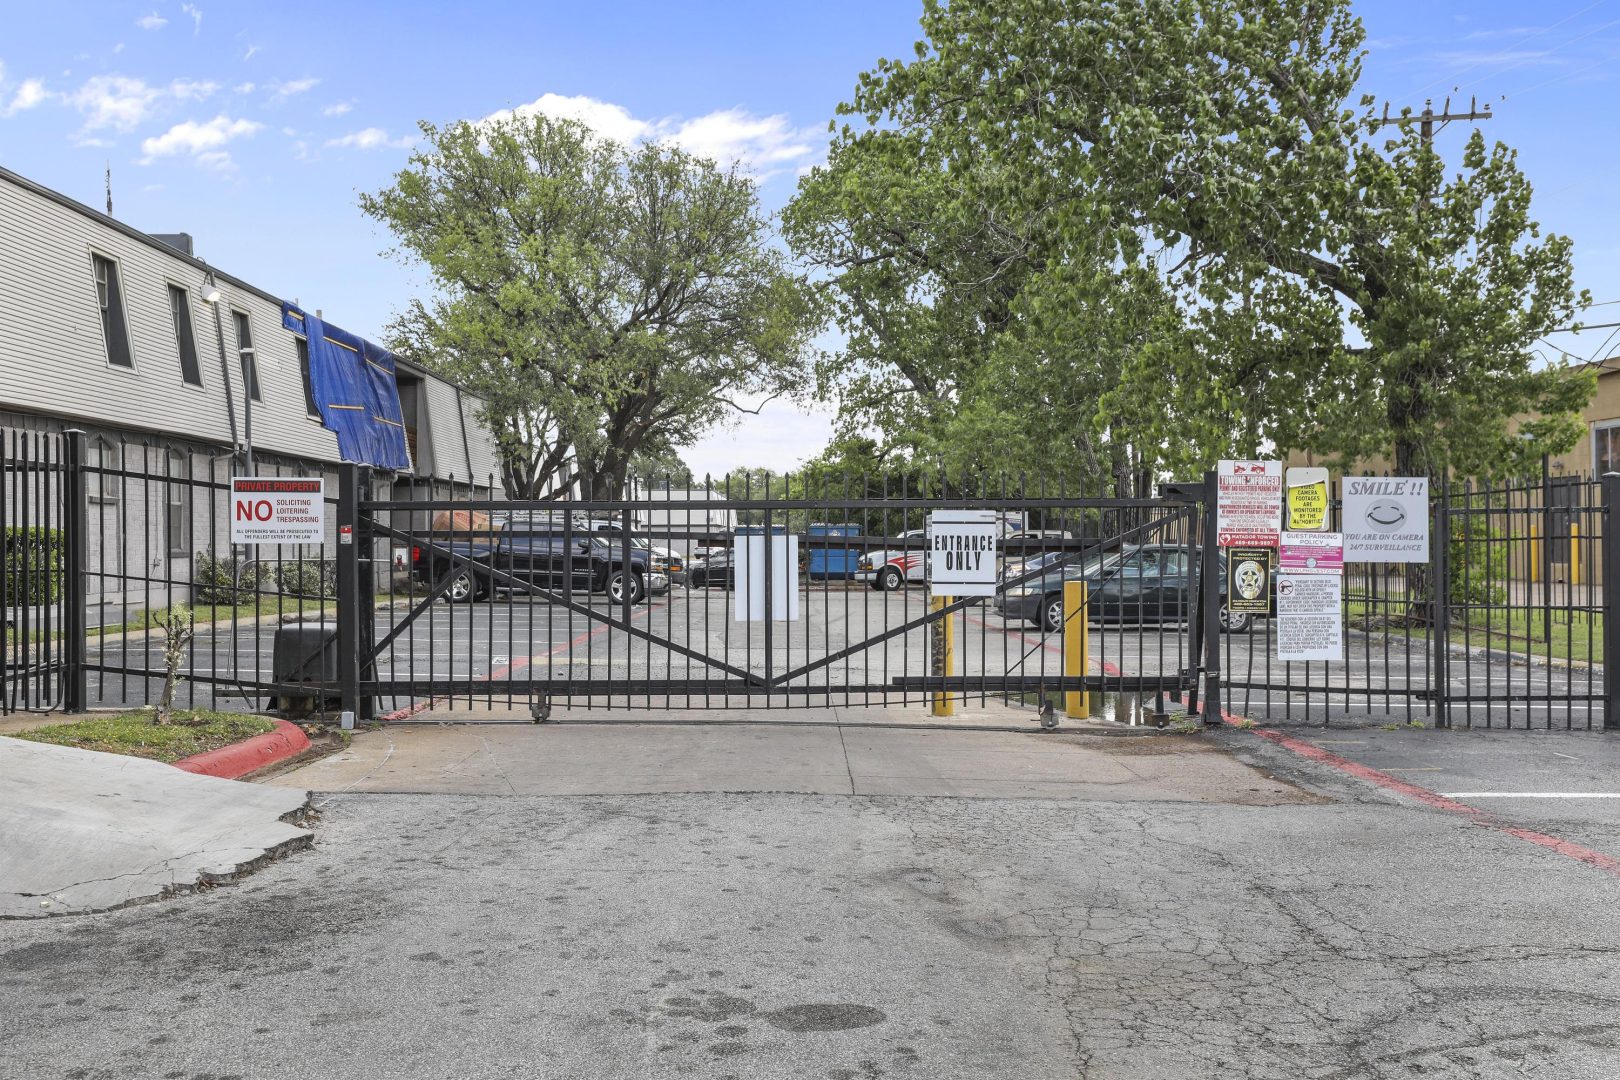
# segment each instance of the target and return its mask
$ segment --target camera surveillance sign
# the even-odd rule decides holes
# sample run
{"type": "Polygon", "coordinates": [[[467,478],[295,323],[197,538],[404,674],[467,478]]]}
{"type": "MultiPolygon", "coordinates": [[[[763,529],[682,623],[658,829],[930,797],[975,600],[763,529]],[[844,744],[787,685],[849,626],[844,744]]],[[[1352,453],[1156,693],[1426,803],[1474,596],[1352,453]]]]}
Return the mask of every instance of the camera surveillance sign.
{"type": "Polygon", "coordinates": [[[1345,561],[1357,562],[1422,563],[1429,560],[1429,481],[1425,478],[1401,477],[1347,477],[1343,478],[1343,504],[1342,525],[1345,561]]]}

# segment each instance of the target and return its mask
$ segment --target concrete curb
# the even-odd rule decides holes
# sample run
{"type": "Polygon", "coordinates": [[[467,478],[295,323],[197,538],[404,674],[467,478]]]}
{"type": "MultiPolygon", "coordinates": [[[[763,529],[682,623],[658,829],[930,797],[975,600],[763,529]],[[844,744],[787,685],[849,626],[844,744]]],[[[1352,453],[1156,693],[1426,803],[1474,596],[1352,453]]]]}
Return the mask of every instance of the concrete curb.
{"type": "Polygon", "coordinates": [[[277,720],[275,730],[217,749],[178,760],[172,763],[174,767],[187,772],[227,779],[237,779],[304,753],[312,747],[309,739],[299,727],[285,720],[277,720]]]}

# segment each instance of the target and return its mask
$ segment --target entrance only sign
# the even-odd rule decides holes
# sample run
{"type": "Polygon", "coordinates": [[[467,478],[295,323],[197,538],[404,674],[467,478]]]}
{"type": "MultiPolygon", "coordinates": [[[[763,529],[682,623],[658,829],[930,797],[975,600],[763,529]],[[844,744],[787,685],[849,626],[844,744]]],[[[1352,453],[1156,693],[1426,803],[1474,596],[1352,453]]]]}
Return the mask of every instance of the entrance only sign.
{"type": "Polygon", "coordinates": [[[999,562],[1000,514],[989,510],[940,510],[931,512],[929,519],[927,571],[930,586],[935,595],[960,596],[994,596],[999,562]]]}
{"type": "Polygon", "coordinates": [[[231,502],[231,543],[253,545],[307,544],[319,545],[324,542],[325,522],[324,481],[319,478],[240,477],[232,479],[231,502]]]}

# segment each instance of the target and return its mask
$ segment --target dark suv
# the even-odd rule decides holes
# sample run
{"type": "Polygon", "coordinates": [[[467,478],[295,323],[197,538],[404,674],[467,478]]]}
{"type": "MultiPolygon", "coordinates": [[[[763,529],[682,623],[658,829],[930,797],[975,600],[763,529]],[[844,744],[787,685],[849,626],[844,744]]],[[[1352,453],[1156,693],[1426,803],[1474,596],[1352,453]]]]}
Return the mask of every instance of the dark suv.
{"type": "MultiPolygon", "coordinates": [[[[1087,584],[1089,617],[1092,622],[1135,624],[1188,619],[1192,611],[1196,569],[1189,566],[1189,555],[1196,561],[1200,551],[1177,545],[1133,545],[1110,553],[1082,558],[1076,555],[1042,573],[999,590],[994,601],[995,609],[1008,620],[1022,619],[1054,632],[1062,625],[1064,580],[1084,580],[1087,584]]],[[[1254,615],[1229,613],[1226,603],[1225,551],[1218,558],[1220,607],[1219,624],[1223,632],[1246,632],[1251,628],[1254,615]]]]}
{"type": "Polygon", "coordinates": [[[496,531],[435,537],[412,551],[416,575],[431,586],[454,574],[446,595],[453,603],[487,598],[494,588],[514,587],[510,581],[496,580],[482,570],[487,567],[543,589],[560,590],[567,586],[580,593],[606,593],[615,604],[623,601],[627,587],[631,604],[639,602],[647,595],[650,572],[648,551],[632,546],[629,550],[629,573],[625,574],[624,545],[598,535],[565,532],[561,526],[512,522],[496,531]],[[465,555],[474,561],[475,566],[454,563],[448,554],[465,555]]]}

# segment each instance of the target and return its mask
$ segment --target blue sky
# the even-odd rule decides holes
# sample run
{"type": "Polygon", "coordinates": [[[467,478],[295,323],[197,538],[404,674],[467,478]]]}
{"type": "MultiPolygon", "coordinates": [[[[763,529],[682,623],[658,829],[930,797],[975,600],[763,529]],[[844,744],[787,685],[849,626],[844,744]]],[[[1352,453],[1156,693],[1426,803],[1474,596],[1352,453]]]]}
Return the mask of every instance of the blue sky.
{"type": "MultiPolygon", "coordinates": [[[[94,206],[102,203],[102,169],[111,163],[116,216],[143,230],[192,232],[200,255],[238,276],[314,308],[353,332],[376,337],[392,313],[425,288],[422,276],[382,257],[389,238],[356,209],[356,192],[382,187],[403,162],[418,118],[443,123],[525,106],[580,115],[617,137],[674,138],[705,154],[748,159],[762,177],[762,200],[773,211],[790,198],[799,172],[821,156],[832,111],[877,57],[910,55],[919,5],[913,0],[779,2],[420,3],[36,3],[0,0],[0,163],[94,206]]],[[[1473,0],[1467,3],[1364,0],[1356,5],[1370,33],[1364,90],[1396,105],[1477,97],[1495,112],[1484,131],[1514,146],[1536,189],[1536,213],[1545,228],[1574,236],[1578,282],[1598,301],[1620,301],[1620,217],[1613,210],[1620,145],[1612,110],[1620,64],[1620,0],[1473,0]]],[[[793,466],[825,443],[828,420],[777,402],[687,452],[699,472],[738,465],[793,466]]],[[[1605,329],[1554,338],[1555,345],[1587,359],[1620,351],[1605,329]]],[[[1460,123],[1439,135],[1441,149],[1455,155],[1466,135],[1460,123]]],[[[1588,322],[1620,322],[1618,303],[1592,310],[1588,322]]]]}

